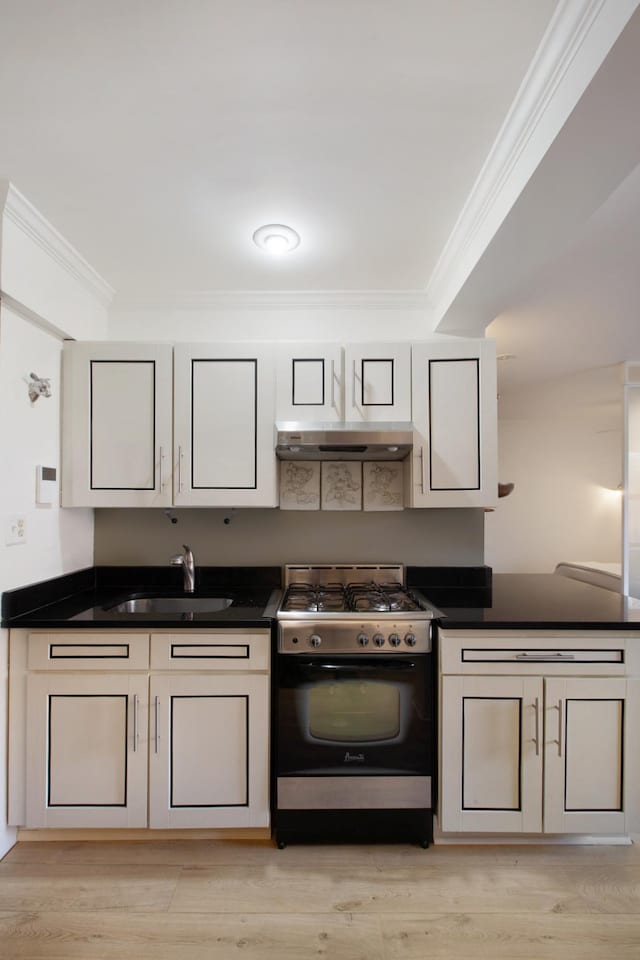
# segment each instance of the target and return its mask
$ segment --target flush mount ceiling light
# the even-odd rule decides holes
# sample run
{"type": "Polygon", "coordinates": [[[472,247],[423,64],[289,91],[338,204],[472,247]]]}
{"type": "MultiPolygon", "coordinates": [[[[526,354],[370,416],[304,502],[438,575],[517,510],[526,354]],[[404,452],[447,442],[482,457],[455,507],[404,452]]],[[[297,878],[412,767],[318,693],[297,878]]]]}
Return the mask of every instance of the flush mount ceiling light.
{"type": "Polygon", "coordinates": [[[300,244],[300,236],[294,229],[282,224],[269,224],[261,227],[256,230],[253,235],[253,241],[259,247],[274,255],[280,255],[294,250],[300,244]]]}

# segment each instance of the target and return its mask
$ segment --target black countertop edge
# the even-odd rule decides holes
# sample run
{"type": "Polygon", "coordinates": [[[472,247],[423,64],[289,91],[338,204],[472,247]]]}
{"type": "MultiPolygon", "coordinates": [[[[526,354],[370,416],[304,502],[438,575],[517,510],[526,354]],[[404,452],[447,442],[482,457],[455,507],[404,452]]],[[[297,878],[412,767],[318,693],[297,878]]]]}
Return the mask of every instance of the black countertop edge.
{"type": "Polygon", "coordinates": [[[640,631],[640,619],[636,621],[616,620],[576,620],[566,619],[544,620],[507,620],[485,619],[482,610],[476,611],[472,609],[450,611],[439,609],[443,616],[436,621],[438,627],[442,630],[485,630],[496,631],[519,630],[531,630],[548,631],[552,630],[603,631],[621,630],[626,631],[640,631]]]}

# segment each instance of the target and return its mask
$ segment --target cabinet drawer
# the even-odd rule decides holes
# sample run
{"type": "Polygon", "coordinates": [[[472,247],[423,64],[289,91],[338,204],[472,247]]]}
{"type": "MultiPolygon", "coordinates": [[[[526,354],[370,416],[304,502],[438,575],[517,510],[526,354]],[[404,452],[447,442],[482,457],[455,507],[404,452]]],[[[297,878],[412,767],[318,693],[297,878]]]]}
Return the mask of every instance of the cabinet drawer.
{"type": "Polygon", "coordinates": [[[440,631],[440,662],[442,674],[538,675],[559,676],[572,674],[622,676],[634,673],[637,666],[633,650],[638,641],[627,633],[608,631],[539,631],[531,630],[496,632],[445,630],[440,631]]]}
{"type": "Polygon", "coordinates": [[[153,634],[151,638],[151,669],[156,670],[178,670],[193,671],[198,670],[234,672],[243,671],[268,671],[270,659],[270,632],[266,630],[247,633],[240,631],[221,630],[208,632],[204,634],[185,633],[167,634],[153,634]]]}
{"type": "Polygon", "coordinates": [[[506,650],[500,649],[469,647],[462,647],[460,660],[464,663],[513,663],[520,666],[524,666],[528,664],[553,664],[609,663],[624,664],[624,649],[580,649],[572,650],[553,646],[546,649],[520,649],[506,650]]]}
{"type": "Polygon", "coordinates": [[[116,671],[147,670],[149,665],[149,639],[148,635],[119,632],[115,633],[47,633],[31,633],[28,638],[28,669],[42,671],[57,671],[84,670],[112,672],[116,671]]]}

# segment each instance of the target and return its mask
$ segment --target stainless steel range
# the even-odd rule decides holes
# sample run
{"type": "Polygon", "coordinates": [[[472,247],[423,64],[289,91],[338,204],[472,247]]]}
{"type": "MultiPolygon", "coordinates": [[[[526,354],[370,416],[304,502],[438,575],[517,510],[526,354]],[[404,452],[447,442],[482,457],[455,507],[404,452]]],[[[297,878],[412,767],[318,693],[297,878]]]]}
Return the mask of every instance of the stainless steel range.
{"type": "Polygon", "coordinates": [[[276,785],[275,812],[276,840],[280,846],[297,839],[395,840],[413,839],[427,846],[432,836],[432,797],[435,749],[434,683],[431,626],[437,612],[421,594],[405,586],[404,568],[398,564],[288,565],[285,569],[285,593],[278,611],[277,708],[275,753],[276,785]]]}

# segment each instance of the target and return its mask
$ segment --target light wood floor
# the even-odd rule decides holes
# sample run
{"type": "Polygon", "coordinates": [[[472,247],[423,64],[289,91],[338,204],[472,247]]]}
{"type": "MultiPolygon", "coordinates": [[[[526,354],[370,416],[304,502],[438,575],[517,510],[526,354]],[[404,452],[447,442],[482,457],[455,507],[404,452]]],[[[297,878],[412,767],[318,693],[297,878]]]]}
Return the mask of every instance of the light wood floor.
{"type": "Polygon", "coordinates": [[[640,960],[640,847],[437,846],[425,851],[411,846],[292,846],[280,851],[267,842],[245,841],[19,843],[0,864],[0,959],[5,960],[121,960],[128,957],[137,960],[304,960],[324,957],[333,960],[538,960],[640,960]]]}

